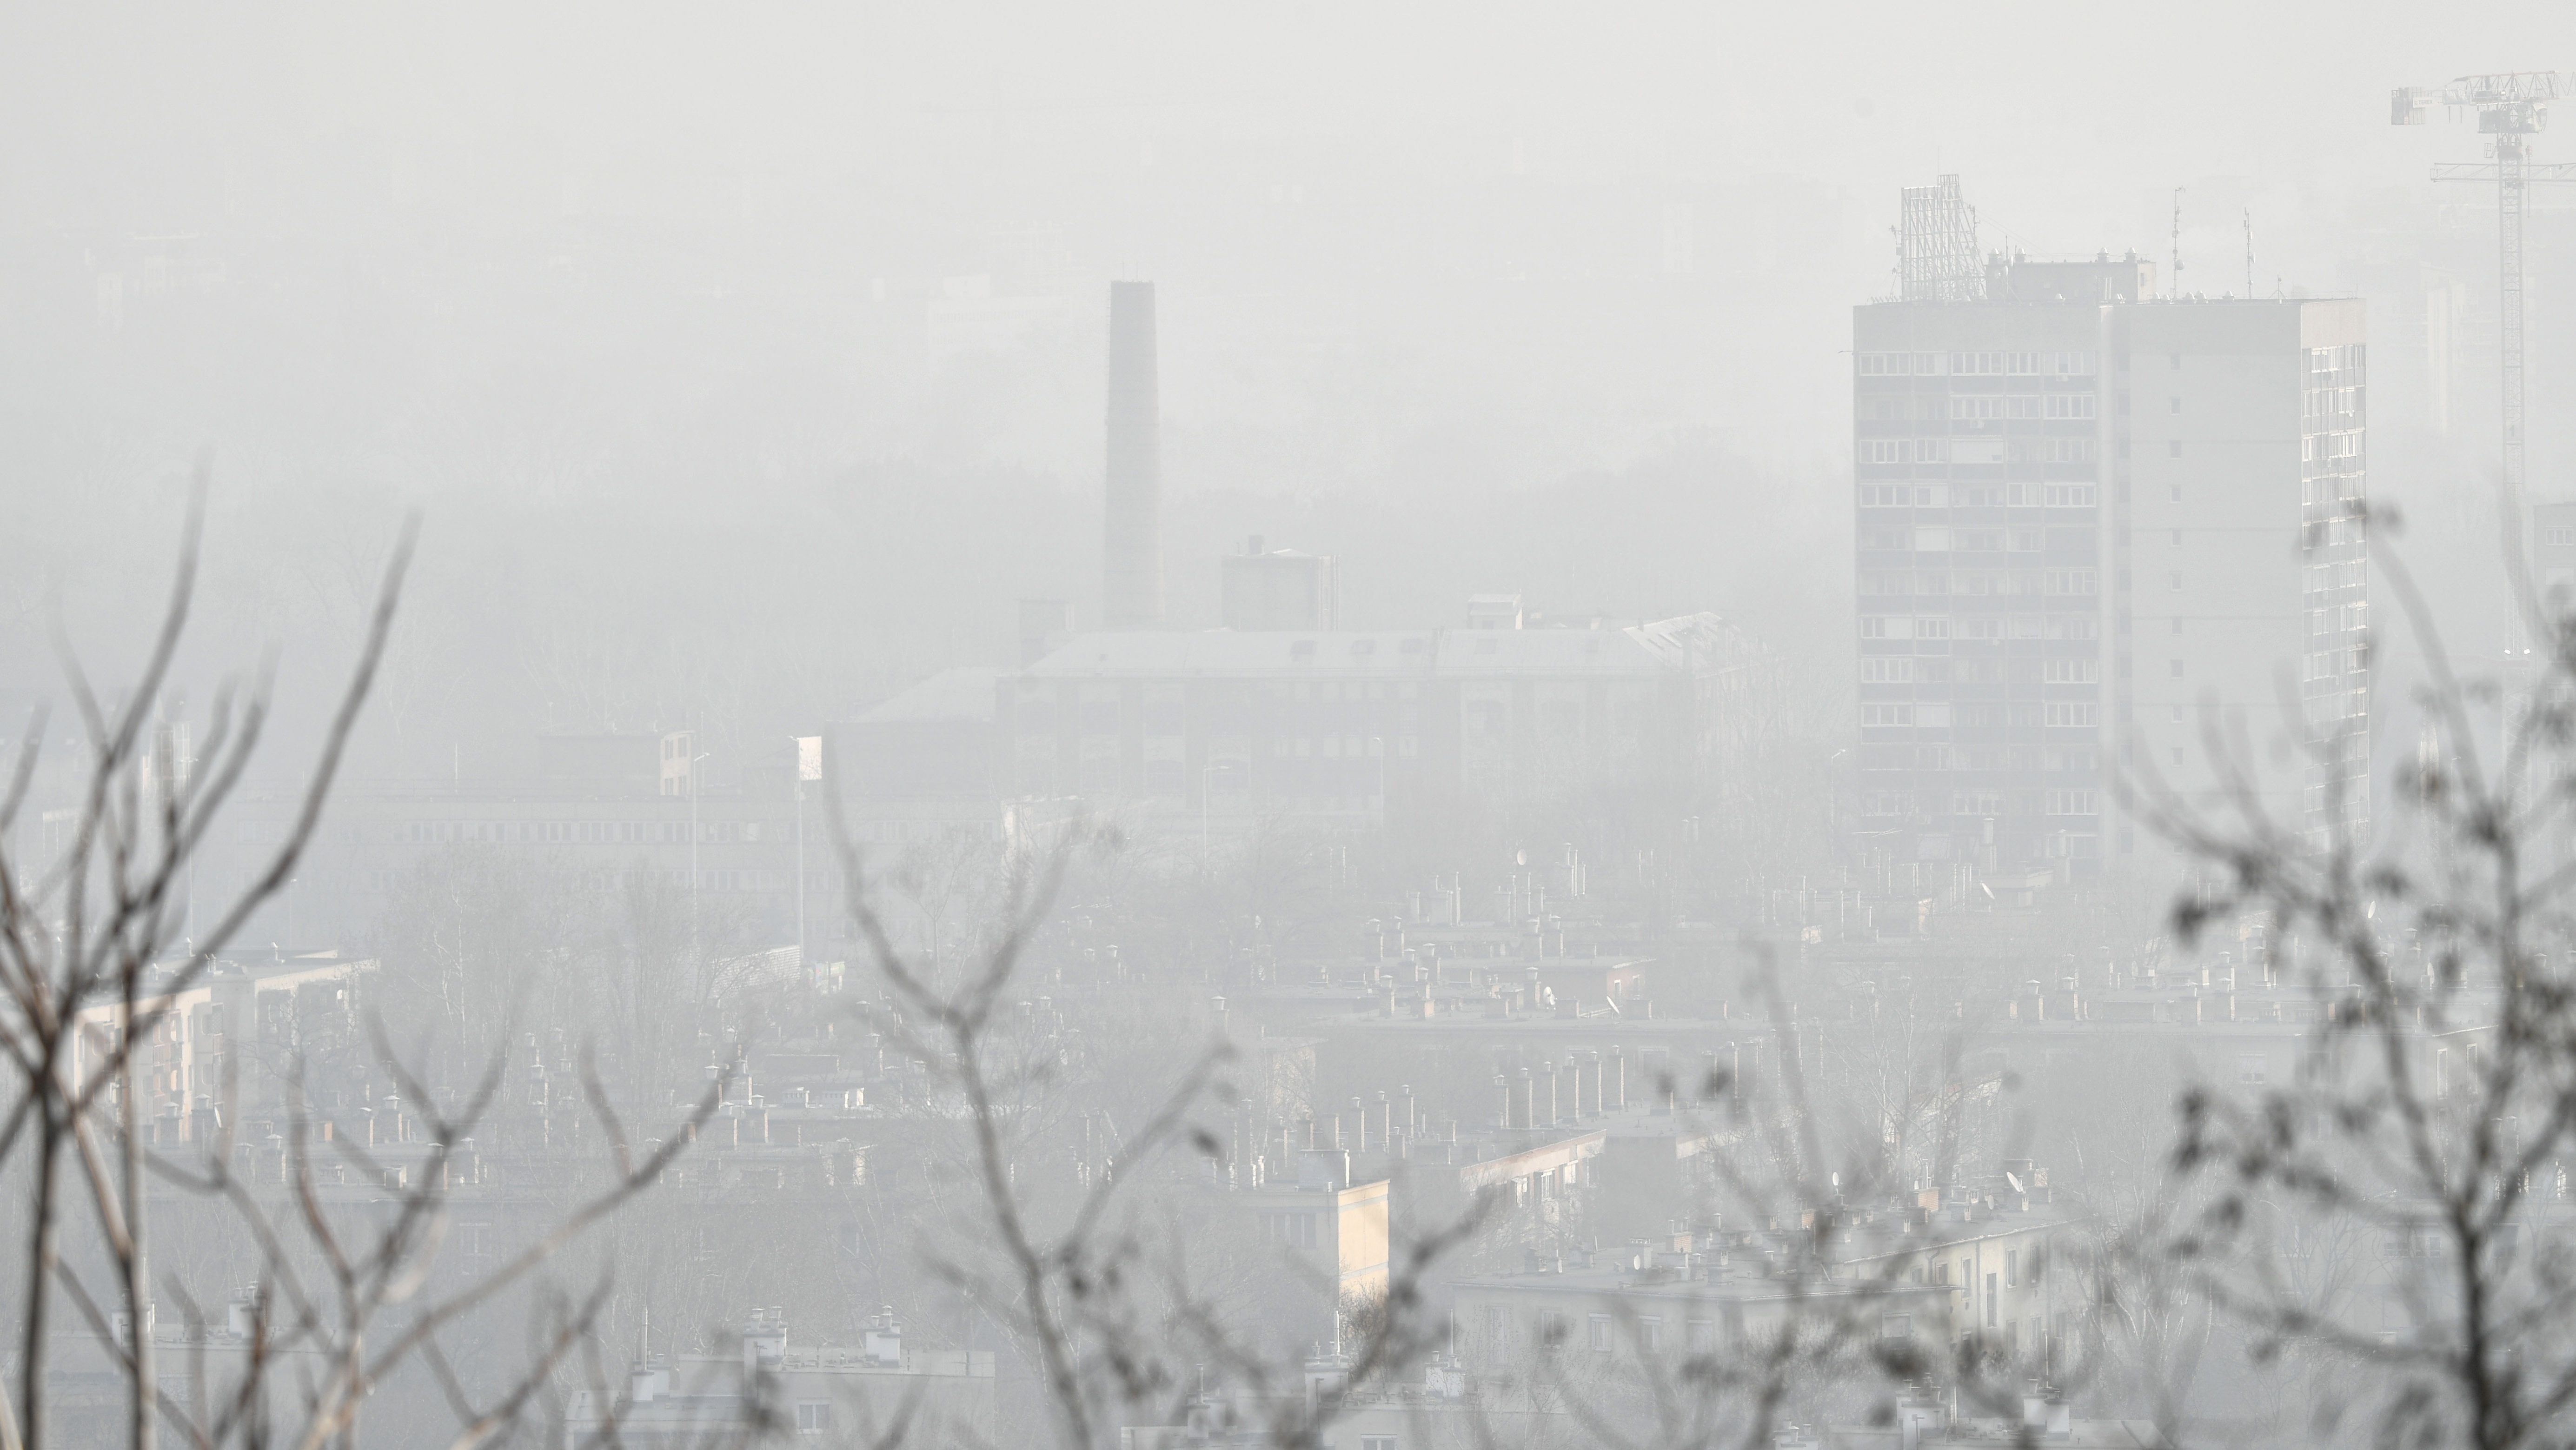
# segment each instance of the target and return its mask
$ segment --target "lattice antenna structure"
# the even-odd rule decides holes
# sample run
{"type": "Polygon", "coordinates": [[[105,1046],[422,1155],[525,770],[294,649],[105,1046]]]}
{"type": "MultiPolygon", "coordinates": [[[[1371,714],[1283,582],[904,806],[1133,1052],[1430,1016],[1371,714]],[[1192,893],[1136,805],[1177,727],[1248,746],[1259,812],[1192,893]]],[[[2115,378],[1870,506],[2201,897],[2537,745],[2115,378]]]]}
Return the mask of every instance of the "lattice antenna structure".
{"type": "Polygon", "coordinates": [[[1900,219],[1900,299],[1906,301],[1978,301],[1984,298],[1985,279],[1979,250],[1975,209],[1963,200],[1957,174],[1943,174],[1934,186],[1902,188],[1900,219]]]}
{"type": "Polygon", "coordinates": [[[2250,214],[2250,205],[2243,212],[2244,258],[2246,296],[2249,300],[2254,297],[2256,256],[2250,214]]]}
{"type": "Polygon", "coordinates": [[[2177,187],[2173,193],[2171,232],[2171,271],[2168,281],[2168,296],[2176,300],[2182,297],[2180,281],[2183,270],[2183,263],[2180,250],[2181,202],[2183,188],[2177,187]]]}

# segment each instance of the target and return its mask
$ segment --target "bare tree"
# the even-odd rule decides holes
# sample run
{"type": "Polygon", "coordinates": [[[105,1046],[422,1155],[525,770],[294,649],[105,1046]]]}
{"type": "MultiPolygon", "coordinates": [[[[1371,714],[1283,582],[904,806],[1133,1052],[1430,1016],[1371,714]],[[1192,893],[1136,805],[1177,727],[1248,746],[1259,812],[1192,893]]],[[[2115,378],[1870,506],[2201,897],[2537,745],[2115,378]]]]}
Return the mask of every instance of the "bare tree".
{"type": "Polygon", "coordinates": [[[2381,549],[2382,573],[2429,665],[2426,743],[2398,773],[2393,809],[2374,842],[2360,829],[2361,803],[2344,795],[2340,734],[2313,731],[2308,749],[2338,826],[2323,840],[2267,811],[2241,742],[2212,737],[2212,755],[2228,763],[2223,813],[2192,811],[2166,794],[2150,798],[2159,827],[2204,866],[2204,882],[2175,909],[2182,935],[2251,916],[2268,923],[2278,944],[2271,966],[2298,987],[2313,1032],[2292,1079],[2233,1094],[2199,1089],[2183,1099],[2175,1173],[2199,1204],[2170,1241],[2200,1291],[2248,1335],[2254,1353],[2337,1361],[2357,1372],[2316,1409],[2321,1432],[2350,1412],[2382,1444],[2473,1444],[2487,1450],[2562,1443],[2576,1402],[2576,1338],[2564,1309],[2576,1287],[2564,1163],[2576,1144],[2576,950],[2569,909],[2568,811],[2576,804],[2576,615],[2521,590],[2536,648],[2525,677],[2473,681],[2457,674],[2402,563],[2381,549]]]}
{"type": "MultiPolygon", "coordinates": [[[[1385,1297],[1341,1316],[1350,1342],[1332,1389],[1317,1396],[1281,1392],[1305,1384],[1303,1363],[1283,1362],[1240,1332],[1235,1313],[1195,1278],[1191,1227],[1143,1198],[1143,1190],[1186,1183],[1198,1164],[1221,1158],[1232,1048],[1219,1036],[1192,1051],[1172,1042],[1154,1061],[1164,1087],[1141,1122],[1101,1123],[1097,1150],[1041,1183],[1031,1158],[1063,1056],[1061,1044],[1031,1038],[1013,988],[1083,852],[1116,847],[1116,837],[1078,825],[1044,849],[1013,851],[993,874],[991,904],[965,956],[899,945],[840,812],[838,792],[825,791],[853,924],[871,957],[882,999],[864,1015],[895,1051],[919,1066],[940,1103],[933,1113],[963,1135],[963,1168],[973,1220],[962,1247],[937,1252],[933,1272],[1012,1338],[1034,1366],[1039,1400],[1061,1446],[1112,1444],[1123,1425],[1165,1423],[1178,1400],[1225,1386],[1259,1408],[1261,1438],[1278,1445],[1316,1446],[1354,1388],[1404,1372],[1438,1343],[1423,1291],[1427,1272],[1471,1227],[1464,1224],[1419,1237],[1389,1274],[1385,1297]]],[[[1120,1043],[1122,1061],[1145,1045],[1120,1043]]]]}
{"type": "MultiPolygon", "coordinates": [[[[124,1393],[123,1437],[134,1450],[150,1450],[165,1429],[200,1449],[290,1442],[300,1450],[356,1443],[361,1408],[399,1367],[420,1363],[436,1378],[456,1415],[455,1446],[477,1446],[516,1422],[590,1328],[608,1283],[551,1303],[530,1363],[477,1393],[453,1374],[439,1337],[539,1272],[652,1183],[686,1145],[688,1123],[639,1153],[593,1081],[606,1161],[576,1202],[486,1273],[433,1281],[455,1183],[472,1175],[469,1146],[503,1079],[497,1053],[461,1095],[424,1085],[377,1034],[374,1064],[400,1091],[404,1120],[418,1123],[397,1159],[309,1109],[299,1061],[285,1064],[288,1134],[269,1152],[237,1139],[236,1080],[224,1082],[216,1132],[192,1135],[186,1149],[155,1141],[141,1113],[143,1052],[215,968],[233,935],[289,882],[308,848],[385,650],[413,543],[407,527],[382,576],[369,625],[287,829],[243,886],[181,949],[189,872],[250,764],[270,718],[265,679],[216,700],[198,769],[184,769],[159,721],[195,589],[205,481],[200,470],[162,623],[123,703],[105,705],[66,644],[61,659],[88,750],[80,795],[50,856],[27,857],[11,828],[29,805],[44,729],[28,731],[0,810],[0,1040],[16,1089],[0,1129],[0,1163],[15,1155],[29,1189],[17,1246],[23,1263],[14,1396],[0,1403],[0,1446],[40,1450],[58,1440],[49,1370],[58,1299],[80,1314],[124,1393]],[[259,1283],[219,1342],[184,1282],[168,1284],[187,1310],[190,1394],[169,1394],[149,1323],[153,1293],[149,1214],[154,1181],[229,1214],[259,1283]],[[67,1251],[67,1231],[86,1227],[103,1245],[110,1283],[94,1282],[67,1251]]],[[[712,1112],[720,1084],[687,1120],[712,1112]]]]}

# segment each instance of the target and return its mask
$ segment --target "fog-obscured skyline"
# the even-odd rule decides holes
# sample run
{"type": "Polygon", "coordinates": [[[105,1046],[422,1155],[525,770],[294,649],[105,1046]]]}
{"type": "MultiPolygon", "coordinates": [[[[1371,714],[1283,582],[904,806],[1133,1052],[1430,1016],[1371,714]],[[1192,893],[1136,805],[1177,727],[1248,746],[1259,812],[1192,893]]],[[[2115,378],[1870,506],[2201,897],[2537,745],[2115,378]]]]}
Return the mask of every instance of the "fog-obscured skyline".
{"type": "MultiPolygon", "coordinates": [[[[1185,7],[790,9],[735,16],[647,6],[438,12],[19,13],[10,23],[0,167],[9,441],[0,468],[29,518],[8,564],[19,641],[39,640],[53,605],[113,636],[123,573],[158,556],[151,528],[200,449],[216,462],[213,624],[240,652],[293,635],[349,556],[373,557],[403,507],[426,512],[423,586],[522,621],[536,638],[606,620],[605,649],[641,656],[699,626],[789,644],[823,630],[853,667],[794,711],[843,714],[937,666],[1007,653],[1009,597],[1053,593],[1095,610],[1103,282],[1150,276],[1162,290],[1167,576],[1179,624],[1213,624],[1214,552],[1248,535],[1345,556],[1354,617],[1388,625],[1442,623],[1460,587],[1519,589],[1554,610],[1721,609],[1795,636],[1801,554],[1836,548],[1831,486],[1848,452],[1847,308],[1889,290],[1896,189],[1962,173],[1988,246],[2055,255],[2133,248],[2168,268],[2173,187],[2182,187],[2185,288],[2242,291],[2245,214],[2254,220],[2256,291],[2381,292],[2380,335],[2401,335],[2426,261],[2491,297],[2491,204],[2426,182],[2431,161],[2475,158],[2467,127],[2388,128],[2388,88],[2522,63],[2551,30],[2546,6],[2487,8],[2460,18],[2389,4],[2132,13],[2021,5],[1967,14],[1884,6],[1581,16],[1531,7],[1217,15],[1185,7]],[[1667,479],[1647,516],[1744,508],[1740,535],[1638,571],[1639,514],[1602,514],[1588,543],[1514,521],[1582,513],[1599,477],[1667,479]],[[888,550],[867,500],[946,524],[888,550]],[[783,562],[849,605],[759,598],[783,562]],[[1485,557],[1422,565],[1422,547],[1483,535],[1485,557]]],[[[463,713],[431,734],[505,733],[603,708],[514,658],[506,690],[470,678],[517,629],[421,661],[463,713]]],[[[2382,429],[2378,491],[2415,506],[2430,475],[2492,468],[2488,369],[2463,355],[2461,415],[2445,440],[2382,429]]],[[[2560,388],[2555,263],[2570,254],[2562,212],[2534,218],[2534,396],[2560,388]]],[[[616,715],[668,718],[719,687],[671,670],[621,688],[616,715]]],[[[2566,446],[2546,417],[2534,424],[2535,478],[2563,469],[2566,446]]],[[[2441,551],[2466,558],[2491,532],[2465,516],[2441,551]]],[[[41,681],[51,664],[22,648],[9,668],[41,681]]]]}
{"type": "Polygon", "coordinates": [[[2576,51],[2568,3],[1529,5],[290,3],[0,8],[0,1448],[40,1450],[1579,1450],[2554,1447],[2576,1401],[2576,51]]]}

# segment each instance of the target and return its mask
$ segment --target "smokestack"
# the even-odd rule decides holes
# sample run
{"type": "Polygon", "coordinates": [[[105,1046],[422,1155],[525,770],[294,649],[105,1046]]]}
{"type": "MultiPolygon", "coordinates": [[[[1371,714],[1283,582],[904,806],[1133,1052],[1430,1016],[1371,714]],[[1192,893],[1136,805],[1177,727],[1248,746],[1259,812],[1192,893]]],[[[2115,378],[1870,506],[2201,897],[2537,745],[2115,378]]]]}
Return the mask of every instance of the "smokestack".
{"type": "Polygon", "coordinates": [[[1111,630],[1151,628],[1163,623],[1163,589],[1159,541],[1159,423],[1154,283],[1139,281],[1111,282],[1106,469],[1103,622],[1111,630]]]}

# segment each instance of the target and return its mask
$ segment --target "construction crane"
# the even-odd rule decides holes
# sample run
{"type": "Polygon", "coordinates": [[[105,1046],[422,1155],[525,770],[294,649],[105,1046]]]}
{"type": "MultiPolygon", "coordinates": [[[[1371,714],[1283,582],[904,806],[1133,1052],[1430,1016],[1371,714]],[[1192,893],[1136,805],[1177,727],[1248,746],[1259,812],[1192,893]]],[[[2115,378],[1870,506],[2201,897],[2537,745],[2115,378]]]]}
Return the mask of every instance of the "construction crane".
{"type": "MultiPolygon", "coordinates": [[[[2453,116],[2474,112],[2480,133],[2491,137],[2490,162],[2436,164],[2432,180],[2494,182],[2497,190],[2499,230],[2502,451],[2502,478],[2511,536],[2518,539],[2524,524],[2524,229],[2527,189],[2537,183],[2576,181],[2576,165],[2532,163],[2527,139],[2545,129],[2549,103],[2576,95],[2576,77],[2550,72],[2517,72],[2460,77],[2441,87],[2401,87],[2392,94],[2392,124],[2423,125],[2437,104],[2453,116]]],[[[2508,662],[2517,665],[2528,663],[2527,624],[2518,600],[2508,605],[2508,662]]]]}

